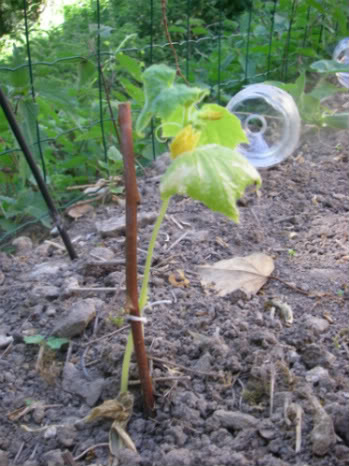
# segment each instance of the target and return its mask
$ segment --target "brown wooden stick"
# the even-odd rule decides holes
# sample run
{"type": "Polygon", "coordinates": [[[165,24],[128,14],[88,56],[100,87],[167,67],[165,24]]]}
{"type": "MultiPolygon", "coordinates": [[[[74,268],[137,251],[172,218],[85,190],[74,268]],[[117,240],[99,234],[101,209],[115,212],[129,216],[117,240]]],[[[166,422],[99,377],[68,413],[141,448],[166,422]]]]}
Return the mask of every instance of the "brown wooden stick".
{"type": "MultiPolygon", "coordinates": [[[[119,105],[119,122],[121,142],[121,151],[123,155],[126,197],[126,292],[127,296],[126,309],[132,317],[140,317],[138,302],[137,271],[137,208],[140,198],[137,186],[133,147],[131,110],[130,103],[126,102],[119,105]]],[[[139,377],[142,385],[145,411],[148,415],[152,414],[154,407],[154,402],[152,388],[152,384],[145,347],[144,340],[142,322],[131,320],[131,326],[136,358],[139,371],[139,377]]]]}

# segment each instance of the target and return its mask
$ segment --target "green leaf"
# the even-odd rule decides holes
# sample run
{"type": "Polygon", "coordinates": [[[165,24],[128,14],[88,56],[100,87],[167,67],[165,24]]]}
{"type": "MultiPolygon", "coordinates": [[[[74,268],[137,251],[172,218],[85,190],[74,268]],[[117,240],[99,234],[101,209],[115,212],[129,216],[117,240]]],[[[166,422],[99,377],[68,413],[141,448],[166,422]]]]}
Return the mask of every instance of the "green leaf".
{"type": "Polygon", "coordinates": [[[192,121],[192,116],[195,110],[191,108],[187,110],[184,106],[179,106],[166,118],[162,119],[162,126],[161,124],[162,136],[164,138],[168,138],[175,137],[178,133],[178,132],[182,130],[185,125],[185,119],[192,121]]]}
{"type": "Polygon", "coordinates": [[[210,144],[185,153],[177,157],[168,168],[161,181],[160,188],[162,199],[166,199],[175,194],[186,195],[203,203],[210,209],[224,214],[235,222],[239,223],[239,213],[236,202],[243,194],[246,187],[251,184],[261,185],[261,179],[256,169],[236,150],[214,144],[210,144]]]}
{"type": "Polygon", "coordinates": [[[340,63],[336,61],[332,60],[321,60],[311,64],[310,68],[315,71],[321,73],[331,73],[344,72],[348,73],[348,64],[346,63],[340,63]]]}
{"type": "Polygon", "coordinates": [[[108,149],[107,156],[112,165],[113,171],[117,171],[122,169],[123,165],[123,159],[122,155],[118,149],[114,146],[112,146],[108,149]]]}
{"type": "Polygon", "coordinates": [[[10,75],[10,80],[13,86],[18,90],[19,88],[23,88],[29,85],[29,76],[28,69],[27,67],[23,67],[11,72],[10,75]]]}
{"type": "Polygon", "coordinates": [[[150,122],[153,116],[157,116],[162,119],[167,119],[175,110],[178,106],[182,106],[188,108],[201,101],[210,92],[206,89],[202,89],[174,83],[176,71],[162,64],[149,67],[143,74],[144,85],[145,103],[136,123],[136,131],[141,137],[145,128],[150,122]]]}
{"type": "Polygon", "coordinates": [[[349,113],[335,113],[337,114],[329,115],[324,115],[321,120],[324,126],[328,126],[332,128],[339,129],[349,129],[349,113]]]}
{"type": "Polygon", "coordinates": [[[118,162],[123,161],[123,158],[121,153],[115,146],[111,146],[108,150],[107,154],[108,158],[109,159],[115,162],[118,162]]]}
{"type": "Polygon", "coordinates": [[[69,341],[67,338],[60,338],[58,337],[50,336],[47,340],[46,342],[49,347],[54,350],[59,349],[64,345],[70,342],[69,341]]]}
{"type": "Polygon", "coordinates": [[[127,79],[125,78],[119,78],[120,82],[129,96],[140,106],[144,106],[144,95],[142,90],[140,87],[136,86],[127,79]]]}
{"type": "Polygon", "coordinates": [[[65,161],[60,162],[58,165],[60,169],[69,169],[79,167],[83,167],[86,162],[87,157],[84,155],[80,155],[71,158],[65,161]]]}
{"type": "Polygon", "coordinates": [[[139,82],[143,81],[142,75],[143,71],[142,66],[143,68],[143,63],[139,61],[120,52],[116,54],[116,58],[119,62],[123,70],[123,71],[127,71],[133,78],[139,82]]]}
{"type": "Polygon", "coordinates": [[[197,128],[201,131],[201,136],[198,143],[198,147],[209,144],[215,144],[227,147],[233,149],[242,142],[249,142],[241,126],[241,123],[239,119],[225,108],[216,104],[205,104],[196,115],[197,128]]]}
{"type": "Polygon", "coordinates": [[[40,344],[44,341],[44,337],[41,335],[34,335],[32,336],[25,336],[24,338],[24,342],[28,344],[40,344]]]}
{"type": "Polygon", "coordinates": [[[211,32],[207,29],[203,27],[197,26],[199,27],[196,27],[192,28],[192,33],[197,36],[201,35],[207,35],[207,37],[210,33],[211,32]]]}
{"type": "Polygon", "coordinates": [[[317,99],[321,100],[325,98],[327,98],[335,94],[342,92],[346,92],[348,91],[344,88],[339,88],[335,85],[329,82],[327,82],[325,77],[324,77],[319,80],[319,81],[311,91],[309,94],[310,95],[317,99]]]}
{"type": "Polygon", "coordinates": [[[96,74],[96,68],[95,64],[91,61],[86,59],[84,59],[80,61],[79,65],[78,84],[79,88],[81,88],[92,82],[92,80],[96,79],[97,75],[96,74]]]}

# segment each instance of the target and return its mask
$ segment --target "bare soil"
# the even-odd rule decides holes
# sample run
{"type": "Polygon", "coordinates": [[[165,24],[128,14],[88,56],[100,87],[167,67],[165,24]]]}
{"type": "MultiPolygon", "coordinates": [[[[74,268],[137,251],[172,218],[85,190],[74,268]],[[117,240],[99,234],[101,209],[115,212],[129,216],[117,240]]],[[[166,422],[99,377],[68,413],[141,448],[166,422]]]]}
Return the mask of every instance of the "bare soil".
{"type": "MultiPolygon", "coordinates": [[[[0,352],[0,393],[1,407],[0,442],[0,465],[47,466],[71,465],[210,466],[330,466],[349,465],[349,354],[348,291],[348,132],[324,130],[307,132],[295,154],[278,166],[262,171],[263,184],[260,198],[250,193],[240,201],[241,223],[237,226],[221,215],[210,212],[198,202],[179,197],[172,200],[159,236],[152,273],[145,338],[152,365],[156,410],[153,419],[144,416],[136,366],[132,364],[130,389],[134,397],[134,408],[126,429],[138,452],[122,449],[110,460],[108,442],[112,420],[102,418],[88,424],[81,421],[93,407],[118,396],[122,357],[128,333],[122,310],[125,302],[124,234],[104,238],[96,229],[96,223],[125,214],[121,203],[96,206],[94,211],[71,223],[69,232],[80,258],[72,263],[64,250],[49,243],[31,244],[21,240],[16,255],[0,254],[0,335],[14,338],[11,344],[3,343],[0,352]],[[250,297],[241,292],[235,292],[223,298],[201,285],[196,266],[238,256],[246,256],[255,252],[263,252],[273,257],[276,269],[258,294],[250,297]],[[81,306],[92,309],[90,317],[65,346],[54,352],[40,346],[25,344],[22,337],[35,334],[52,335],[81,306]],[[294,321],[286,323],[284,307],[277,302],[289,305],[294,321]],[[104,263],[96,265],[102,254],[104,263]],[[89,291],[93,287],[110,289],[89,291]]],[[[140,214],[157,211],[159,204],[158,186],[161,162],[157,162],[139,181],[141,196],[140,214]]],[[[139,227],[139,261],[141,278],[152,224],[139,227]]],[[[60,237],[51,237],[51,242],[62,246],[60,237]]]]}

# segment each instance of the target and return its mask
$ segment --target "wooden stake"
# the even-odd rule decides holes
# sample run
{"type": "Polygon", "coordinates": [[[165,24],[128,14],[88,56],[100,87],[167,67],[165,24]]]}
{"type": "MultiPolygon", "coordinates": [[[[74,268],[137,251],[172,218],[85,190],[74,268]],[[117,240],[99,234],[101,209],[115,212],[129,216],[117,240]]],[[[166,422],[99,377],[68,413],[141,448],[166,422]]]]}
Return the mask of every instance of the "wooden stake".
{"type": "MultiPolygon", "coordinates": [[[[119,113],[118,117],[120,130],[121,146],[121,151],[123,156],[126,198],[126,293],[127,297],[126,308],[130,315],[136,318],[140,318],[138,299],[137,272],[137,206],[140,201],[136,178],[136,172],[134,162],[134,157],[132,133],[132,123],[130,102],[119,104],[119,113]]],[[[152,382],[145,348],[142,323],[141,321],[131,320],[131,327],[135,351],[143,393],[144,401],[144,407],[146,414],[151,415],[154,408],[154,402],[152,388],[152,382]]]]}

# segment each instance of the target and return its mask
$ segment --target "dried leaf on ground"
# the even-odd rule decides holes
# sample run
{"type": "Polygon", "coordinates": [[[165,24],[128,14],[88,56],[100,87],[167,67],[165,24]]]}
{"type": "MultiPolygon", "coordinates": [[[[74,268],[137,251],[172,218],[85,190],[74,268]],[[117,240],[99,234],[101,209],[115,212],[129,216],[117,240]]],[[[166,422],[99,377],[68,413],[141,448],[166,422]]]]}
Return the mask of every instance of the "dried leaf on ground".
{"type": "Polygon", "coordinates": [[[68,210],[68,215],[72,218],[77,219],[87,214],[93,213],[94,209],[90,204],[77,204],[73,206],[68,210]]]}
{"type": "Polygon", "coordinates": [[[179,287],[187,287],[190,285],[190,281],[186,278],[183,270],[177,270],[176,273],[174,273],[170,274],[168,278],[169,282],[172,286],[179,287]]]}
{"type": "Polygon", "coordinates": [[[214,282],[214,287],[218,292],[218,296],[224,296],[239,289],[249,295],[256,294],[259,290],[266,282],[268,278],[274,269],[274,263],[271,257],[263,253],[256,253],[243,257],[236,257],[231,259],[219,261],[212,265],[204,265],[199,267],[199,274],[201,278],[201,284],[205,287],[214,282]]]}

